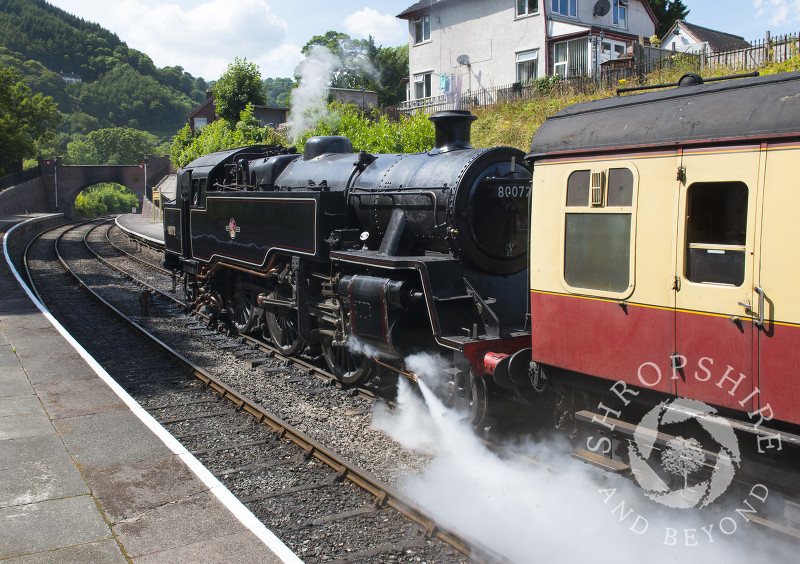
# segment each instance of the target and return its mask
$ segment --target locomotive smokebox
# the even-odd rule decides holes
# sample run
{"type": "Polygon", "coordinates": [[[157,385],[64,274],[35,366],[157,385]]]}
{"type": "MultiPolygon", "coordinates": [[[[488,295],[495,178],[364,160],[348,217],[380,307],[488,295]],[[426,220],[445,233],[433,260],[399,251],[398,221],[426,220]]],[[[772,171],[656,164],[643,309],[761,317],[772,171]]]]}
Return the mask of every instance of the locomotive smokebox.
{"type": "Polygon", "coordinates": [[[429,153],[433,154],[461,149],[472,149],[470,142],[470,135],[472,122],[478,118],[466,110],[450,110],[438,112],[429,118],[433,123],[435,128],[435,148],[429,153]]]}

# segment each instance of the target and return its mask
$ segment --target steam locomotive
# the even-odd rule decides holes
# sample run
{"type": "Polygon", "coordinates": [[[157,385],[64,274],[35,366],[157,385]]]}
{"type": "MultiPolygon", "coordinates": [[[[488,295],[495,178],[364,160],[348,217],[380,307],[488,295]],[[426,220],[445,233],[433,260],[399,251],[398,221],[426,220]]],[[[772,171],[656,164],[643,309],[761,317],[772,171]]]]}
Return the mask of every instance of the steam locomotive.
{"type": "Polygon", "coordinates": [[[302,155],[279,147],[255,146],[210,154],[193,161],[179,173],[180,199],[164,208],[165,264],[185,273],[187,297],[226,317],[239,332],[259,331],[290,357],[318,346],[333,374],[349,385],[367,379],[379,369],[402,370],[405,356],[427,350],[443,357],[452,400],[471,407],[473,420],[480,422],[488,406],[487,380],[483,378],[485,354],[506,355],[529,348],[530,332],[526,295],[531,173],[522,151],[505,147],[472,149],[469,136],[473,116],[467,111],[447,111],[433,116],[437,139],[432,151],[410,154],[355,154],[348,138],[334,136],[309,138],[302,155]]]}

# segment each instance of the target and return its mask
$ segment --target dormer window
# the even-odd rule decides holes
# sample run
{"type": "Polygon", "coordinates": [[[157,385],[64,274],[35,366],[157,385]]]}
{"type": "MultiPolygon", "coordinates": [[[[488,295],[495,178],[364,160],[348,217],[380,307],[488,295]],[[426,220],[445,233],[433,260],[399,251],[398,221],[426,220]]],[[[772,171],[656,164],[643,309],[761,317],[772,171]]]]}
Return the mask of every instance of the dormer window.
{"type": "Polygon", "coordinates": [[[430,14],[425,14],[420,16],[415,17],[412,21],[414,41],[415,45],[430,41],[430,14]]]}
{"type": "Polygon", "coordinates": [[[613,0],[612,14],[613,20],[613,24],[618,27],[627,28],[627,12],[628,0],[613,0]]]}
{"type": "Polygon", "coordinates": [[[516,16],[519,17],[526,16],[534,14],[538,12],[538,0],[517,0],[516,5],[516,16]]]}
{"type": "Polygon", "coordinates": [[[577,0],[552,0],[551,9],[552,13],[570,17],[577,17],[577,0]]]}

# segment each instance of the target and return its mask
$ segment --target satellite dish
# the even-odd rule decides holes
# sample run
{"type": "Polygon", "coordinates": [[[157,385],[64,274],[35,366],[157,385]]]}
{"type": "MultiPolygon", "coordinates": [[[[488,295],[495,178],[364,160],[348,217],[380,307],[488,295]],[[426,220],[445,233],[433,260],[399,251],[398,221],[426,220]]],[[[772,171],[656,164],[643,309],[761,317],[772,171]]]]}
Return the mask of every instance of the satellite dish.
{"type": "Polygon", "coordinates": [[[470,65],[469,55],[463,54],[458,56],[456,60],[459,65],[470,65]]]}
{"type": "Polygon", "coordinates": [[[599,17],[605,16],[610,10],[610,4],[609,0],[599,0],[594,4],[593,15],[599,17]]]}

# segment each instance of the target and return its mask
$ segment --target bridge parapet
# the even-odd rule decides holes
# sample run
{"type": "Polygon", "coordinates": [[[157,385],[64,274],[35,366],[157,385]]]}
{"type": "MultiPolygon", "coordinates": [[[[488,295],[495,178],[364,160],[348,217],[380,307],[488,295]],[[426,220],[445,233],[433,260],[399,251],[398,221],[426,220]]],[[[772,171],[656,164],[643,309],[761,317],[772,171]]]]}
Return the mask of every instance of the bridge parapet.
{"type": "Polygon", "coordinates": [[[51,211],[56,208],[69,215],[74,215],[74,202],[80,192],[91,185],[104,182],[118,183],[127,187],[139,198],[140,206],[144,197],[151,197],[150,189],[169,173],[170,164],[168,157],[149,157],[147,167],[147,194],[145,188],[145,168],[138,165],[62,165],[60,158],[55,161],[42,161],[41,169],[44,186],[51,209],[41,211],[51,211]]]}

